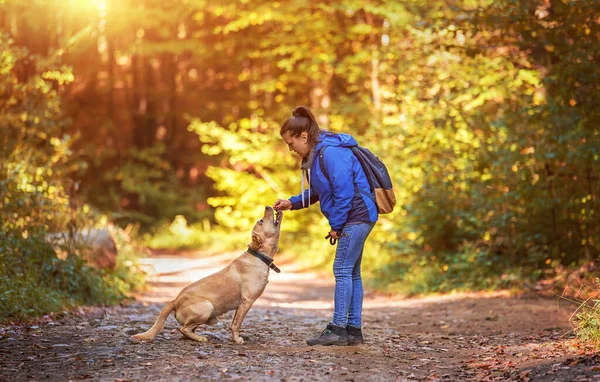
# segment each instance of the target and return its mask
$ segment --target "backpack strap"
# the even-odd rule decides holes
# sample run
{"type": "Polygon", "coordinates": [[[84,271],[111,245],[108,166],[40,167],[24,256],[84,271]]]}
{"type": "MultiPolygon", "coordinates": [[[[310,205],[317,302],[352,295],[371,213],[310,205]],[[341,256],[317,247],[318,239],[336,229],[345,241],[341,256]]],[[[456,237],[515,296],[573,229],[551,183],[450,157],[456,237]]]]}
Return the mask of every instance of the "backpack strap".
{"type": "MultiPolygon", "coordinates": [[[[325,146],[318,151],[317,155],[319,159],[319,163],[321,171],[325,176],[331,185],[331,180],[327,171],[324,164],[324,151],[330,146],[325,146]]],[[[376,205],[376,200],[375,196],[373,192],[366,192],[359,188],[353,178],[353,181],[355,192],[358,192],[370,198],[376,205]]],[[[350,148],[354,155],[358,158],[354,150],[354,148],[350,148]]],[[[365,174],[370,185],[371,182],[366,173],[365,174]]],[[[359,159],[359,162],[362,167],[362,163],[359,159]]],[[[363,170],[364,172],[364,167],[363,170]]]]}
{"type": "Polygon", "coordinates": [[[320,168],[322,172],[330,183],[331,183],[331,181],[328,173],[325,167],[324,162],[324,152],[327,148],[329,146],[326,146],[318,150],[319,163],[320,167],[320,168]]]}

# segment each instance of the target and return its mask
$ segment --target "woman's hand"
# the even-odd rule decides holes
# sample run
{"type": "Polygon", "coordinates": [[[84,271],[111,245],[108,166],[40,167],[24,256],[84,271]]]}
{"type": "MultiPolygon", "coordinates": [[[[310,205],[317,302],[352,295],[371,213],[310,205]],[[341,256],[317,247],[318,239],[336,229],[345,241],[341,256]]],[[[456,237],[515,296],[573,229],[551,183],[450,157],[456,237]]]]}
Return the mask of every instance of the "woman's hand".
{"type": "Polygon", "coordinates": [[[337,240],[337,239],[341,239],[339,238],[342,236],[338,235],[337,231],[330,230],[332,231],[329,232],[329,236],[337,240]]]}
{"type": "Polygon", "coordinates": [[[274,203],[273,208],[276,210],[282,210],[280,211],[290,210],[292,206],[292,204],[290,201],[290,200],[279,199],[274,203]]]}

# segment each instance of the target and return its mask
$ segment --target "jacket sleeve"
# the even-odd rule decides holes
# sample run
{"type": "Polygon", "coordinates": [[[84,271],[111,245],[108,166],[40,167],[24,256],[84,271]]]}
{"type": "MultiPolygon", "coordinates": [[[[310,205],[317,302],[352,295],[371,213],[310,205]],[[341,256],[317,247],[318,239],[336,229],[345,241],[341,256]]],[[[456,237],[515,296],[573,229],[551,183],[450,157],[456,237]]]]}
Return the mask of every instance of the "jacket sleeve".
{"type": "Polygon", "coordinates": [[[323,159],[323,164],[329,176],[333,197],[333,205],[328,217],[328,220],[332,230],[337,231],[343,228],[347,220],[351,208],[355,190],[354,189],[353,163],[354,155],[349,148],[339,147],[330,147],[324,152],[323,159]]]}
{"type": "Polygon", "coordinates": [[[310,201],[308,200],[309,196],[309,188],[304,191],[304,207],[302,204],[302,193],[295,196],[290,197],[289,199],[292,204],[291,210],[297,210],[305,208],[319,201],[319,196],[315,192],[311,190],[310,197],[310,201]]]}

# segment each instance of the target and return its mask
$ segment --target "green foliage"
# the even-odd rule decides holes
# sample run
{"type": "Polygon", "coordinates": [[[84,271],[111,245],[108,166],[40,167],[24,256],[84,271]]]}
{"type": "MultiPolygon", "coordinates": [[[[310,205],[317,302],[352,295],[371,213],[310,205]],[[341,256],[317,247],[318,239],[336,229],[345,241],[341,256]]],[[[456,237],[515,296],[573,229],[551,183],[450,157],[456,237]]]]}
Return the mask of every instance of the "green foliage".
{"type": "MultiPolygon", "coordinates": [[[[214,187],[218,194],[206,200],[215,210],[215,220],[220,226],[247,233],[262,214],[266,205],[271,205],[280,197],[286,197],[287,190],[295,189],[300,192],[300,173],[289,169],[298,161],[287,152],[287,148],[279,136],[279,126],[273,121],[261,118],[255,115],[251,118],[241,120],[237,123],[232,123],[227,127],[223,127],[213,122],[203,122],[196,120],[191,123],[189,129],[197,134],[203,145],[204,154],[219,157],[218,165],[210,166],[207,170],[207,174],[214,182],[214,187]]],[[[297,221],[287,223],[287,229],[293,229],[307,222],[306,216],[297,221]]]]}
{"type": "Polygon", "coordinates": [[[30,235],[37,235],[53,226],[64,224],[68,218],[68,199],[63,183],[66,170],[73,164],[69,162],[71,153],[70,148],[72,140],[70,136],[58,134],[64,126],[58,92],[55,88],[56,78],[68,79],[71,75],[67,69],[63,72],[56,71],[60,64],[49,61],[36,61],[36,73],[30,76],[27,81],[19,81],[16,74],[26,60],[32,60],[22,48],[15,47],[12,40],[0,36],[0,47],[3,52],[0,64],[0,72],[6,73],[0,79],[0,89],[9,97],[0,106],[0,192],[1,229],[6,232],[20,231],[24,240],[30,235]]]}
{"type": "Polygon", "coordinates": [[[511,267],[507,257],[500,253],[488,253],[485,247],[473,247],[468,245],[456,251],[448,252],[435,251],[435,255],[426,251],[419,253],[420,257],[402,255],[398,255],[380,268],[372,270],[370,281],[377,289],[409,296],[420,295],[432,293],[445,293],[461,291],[511,289],[519,289],[532,285],[540,275],[540,271],[534,272],[529,269],[525,272],[511,267]]]}
{"type": "Polygon", "coordinates": [[[573,319],[574,330],[579,339],[584,342],[589,343],[599,348],[600,346],[600,300],[589,301],[592,305],[588,305],[588,300],[583,304],[579,308],[573,319]]]}
{"type": "Polygon", "coordinates": [[[8,232],[4,231],[0,239],[0,274],[1,278],[0,289],[1,306],[0,319],[4,320],[9,318],[18,319],[33,317],[77,304],[88,303],[115,303],[120,296],[115,295],[114,291],[105,288],[102,278],[98,273],[86,266],[78,256],[72,256],[63,261],[57,258],[53,250],[43,237],[33,236],[24,240],[18,231],[8,232]],[[48,297],[43,298],[46,292],[48,297]]]}
{"type": "Polygon", "coordinates": [[[600,300],[598,297],[600,290],[600,278],[595,277],[593,281],[583,280],[577,280],[576,288],[573,287],[572,278],[569,286],[568,284],[563,292],[564,298],[579,305],[577,309],[572,314],[570,318],[570,323],[576,335],[582,342],[590,344],[597,348],[600,348],[600,300]],[[575,296],[571,297],[570,296],[574,292],[575,296]]]}
{"type": "Polygon", "coordinates": [[[131,293],[141,288],[144,282],[144,274],[138,264],[139,249],[132,245],[122,231],[112,230],[119,249],[115,271],[98,270],[87,265],[82,258],[70,252],[64,259],[59,258],[43,232],[24,239],[20,230],[9,231],[5,229],[0,235],[0,320],[15,319],[20,320],[30,318],[80,305],[110,305],[120,302],[131,293]]]}
{"type": "Polygon", "coordinates": [[[184,188],[170,165],[163,157],[166,147],[161,144],[140,150],[132,149],[123,164],[103,173],[103,192],[97,192],[93,189],[86,190],[86,199],[94,205],[105,211],[110,211],[111,219],[123,226],[130,224],[139,224],[144,231],[160,223],[164,219],[168,219],[177,215],[184,215],[193,222],[199,221],[209,216],[210,210],[199,211],[196,207],[195,202],[207,199],[202,188],[194,189],[184,188]]]}
{"type": "MultiPolygon", "coordinates": [[[[309,105],[324,128],[351,133],[387,163],[395,183],[399,208],[392,215],[382,216],[365,253],[364,273],[377,278],[378,285],[410,293],[470,288],[484,289],[526,284],[558,265],[569,266],[590,260],[600,251],[598,207],[600,146],[600,115],[596,106],[600,83],[600,25],[595,17],[597,1],[455,1],[374,1],[303,2],[235,1],[138,2],[130,0],[101,4],[76,2],[67,10],[59,0],[35,1],[28,8],[13,0],[0,3],[9,20],[0,27],[15,38],[2,38],[0,91],[10,100],[0,106],[0,143],[2,154],[4,223],[35,235],[34,221],[51,227],[68,221],[68,176],[81,182],[81,198],[115,218],[123,226],[132,223],[156,235],[145,239],[154,247],[217,247],[226,233],[247,233],[265,205],[300,192],[299,160],[288,153],[278,134],[280,124],[297,104],[309,105]]],[[[327,264],[333,252],[323,239],[328,227],[317,208],[286,214],[281,248],[309,265],[327,264]]]]}
{"type": "MultiPolygon", "coordinates": [[[[312,80],[310,100],[320,120],[332,130],[354,133],[360,142],[380,155],[389,164],[403,209],[379,222],[384,230],[372,234],[374,256],[363,263],[368,272],[384,276],[382,284],[398,282],[416,283],[415,290],[440,291],[468,288],[485,289],[529,283],[558,261],[568,265],[588,258],[596,249],[593,206],[597,193],[597,129],[584,130],[597,115],[578,100],[559,100],[575,91],[586,99],[598,89],[593,85],[597,70],[586,65],[598,52],[587,37],[598,33],[590,24],[588,4],[577,3],[549,12],[545,3],[514,8],[510,1],[493,2],[479,8],[467,1],[452,9],[416,2],[408,9],[384,2],[370,7],[349,0],[333,6],[295,4],[283,9],[263,5],[241,10],[233,4],[208,8],[208,12],[221,12],[228,20],[224,27],[215,29],[215,34],[228,36],[241,57],[250,56],[265,63],[276,59],[277,67],[266,77],[259,72],[248,73],[257,97],[273,95],[276,102],[295,103],[298,78],[312,80]],[[574,22],[573,36],[582,35],[581,43],[564,45],[564,38],[552,24],[574,22]],[[287,30],[284,14],[302,14],[306,17],[294,21],[290,34],[263,34],[267,30],[287,30]],[[336,94],[326,116],[321,114],[320,104],[331,94],[336,94]],[[260,36],[261,45],[242,45],[247,36],[260,36]],[[346,36],[340,39],[334,30],[345,30],[346,36]],[[252,21],[258,8],[263,18],[252,21]],[[558,181],[571,177],[573,184],[558,181]],[[532,46],[544,48],[529,52],[532,46]],[[565,51],[554,53],[560,45],[565,51]]],[[[278,182],[272,200],[299,191],[287,158],[264,153],[281,153],[268,143],[277,132],[261,107],[251,113],[255,129],[240,128],[235,119],[229,124],[193,122],[191,128],[200,136],[204,153],[220,158],[208,172],[220,194],[208,201],[215,207],[218,224],[246,230],[268,184],[267,177],[278,182]],[[255,163],[268,177],[254,173],[255,163]]],[[[309,238],[318,218],[312,213],[307,221],[298,213],[290,213],[290,231],[309,238]]],[[[307,243],[311,257],[318,243],[307,243]]],[[[276,106],[274,116],[282,114],[276,106]]]]}
{"type": "Polygon", "coordinates": [[[399,169],[403,185],[411,190],[405,200],[407,227],[398,230],[414,246],[402,246],[405,260],[392,257],[388,268],[405,275],[399,269],[415,269],[424,257],[428,268],[435,270],[449,266],[448,271],[426,273],[428,288],[461,289],[462,281],[453,287],[453,280],[465,279],[464,284],[474,288],[488,288],[491,277],[497,279],[496,285],[503,286],[503,280],[522,279],[523,284],[539,276],[557,260],[565,266],[588,260],[597,251],[596,230],[589,224],[598,218],[592,208],[598,192],[597,165],[598,129],[586,124],[598,120],[596,111],[573,97],[574,91],[586,100],[597,90],[598,68],[588,68],[589,58],[598,57],[597,45],[591,46],[586,35],[597,33],[589,29],[590,2],[571,2],[565,8],[558,4],[549,12],[547,3],[514,8],[514,2],[500,1],[475,13],[467,9],[448,11],[443,20],[427,19],[429,24],[410,31],[412,44],[419,49],[409,49],[391,40],[390,49],[411,57],[410,63],[392,62],[401,80],[389,95],[389,114],[382,120],[392,129],[400,132],[399,169]],[[574,25],[573,36],[581,36],[581,43],[562,45],[564,50],[556,55],[555,48],[564,42],[564,35],[552,25],[574,25]],[[452,273],[453,265],[462,264],[472,269],[473,283],[468,274],[457,278],[452,273]],[[479,261],[472,261],[469,248],[477,248],[479,261]],[[394,97],[401,93],[405,100],[399,106],[394,97]],[[488,268],[489,263],[504,265],[494,271],[488,268]],[[398,125],[397,112],[406,123],[398,125]],[[492,49],[499,41],[506,48],[492,49]]]}
{"type": "Polygon", "coordinates": [[[61,133],[65,124],[58,90],[73,77],[70,71],[61,65],[58,58],[42,60],[13,45],[13,41],[2,36],[0,42],[2,53],[0,61],[0,90],[7,96],[0,105],[0,223],[0,320],[29,318],[79,304],[111,304],[122,300],[127,293],[141,286],[140,272],[135,269],[135,253],[124,244],[121,262],[114,273],[106,273],[90,268],[73,252],[77,243],[65,248],[67,255],[65,259],[58,258],[47,237],[48,233],[64,230],[89,218],[89,205],[76,210],[65,185],[70,185],[67,175],[79,166],[71,152],[72,138],[61,133]],[[34,65],[26,80],[18,80],[17,73],[32,62],[34,65]]]}

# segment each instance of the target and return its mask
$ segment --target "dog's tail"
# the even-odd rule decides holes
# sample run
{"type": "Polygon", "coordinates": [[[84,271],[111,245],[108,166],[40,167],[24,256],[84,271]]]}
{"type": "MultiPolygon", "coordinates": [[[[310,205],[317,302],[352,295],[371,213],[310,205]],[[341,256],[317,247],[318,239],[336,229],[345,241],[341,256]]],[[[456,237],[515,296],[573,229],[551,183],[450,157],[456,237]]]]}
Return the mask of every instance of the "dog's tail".
{"type": "Polygon", "coordinates": [[[138,340],[152,340],[163,328],[166,320],[169,315],[174,309],[175,304],[172,300],[162,309],[156,321],[152,327],[147,331],[143,333],[137,334],[130,337],[138,340]]]}

